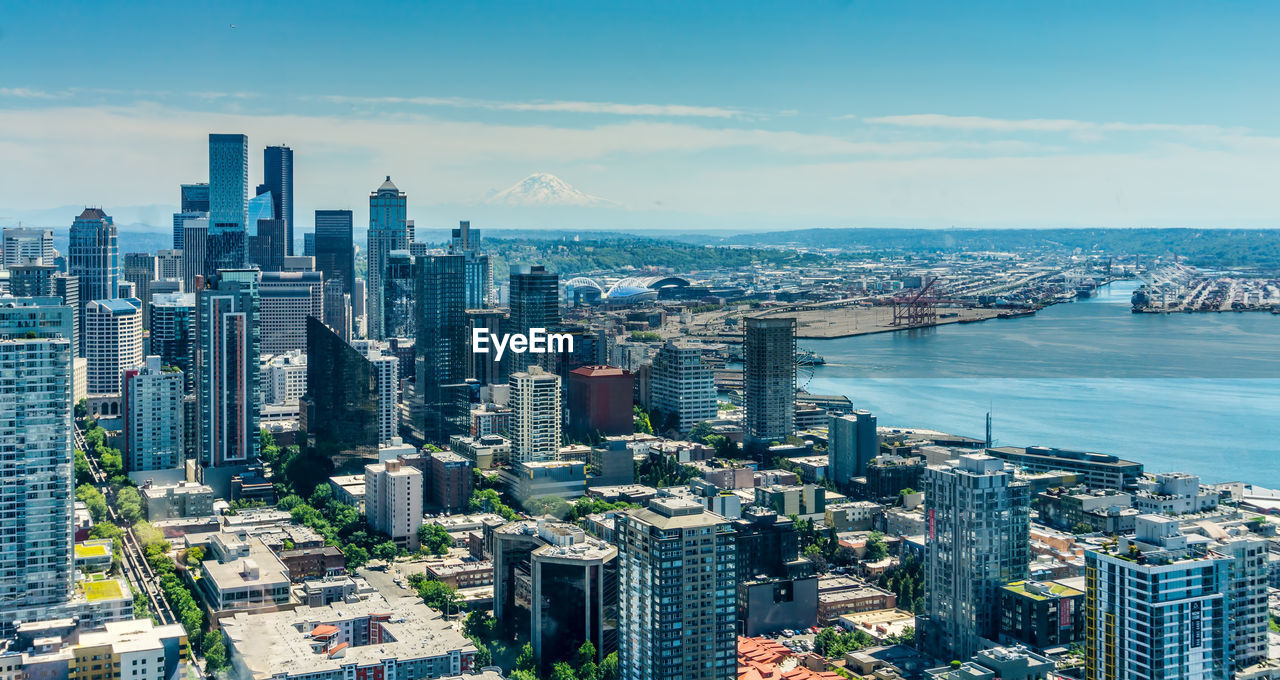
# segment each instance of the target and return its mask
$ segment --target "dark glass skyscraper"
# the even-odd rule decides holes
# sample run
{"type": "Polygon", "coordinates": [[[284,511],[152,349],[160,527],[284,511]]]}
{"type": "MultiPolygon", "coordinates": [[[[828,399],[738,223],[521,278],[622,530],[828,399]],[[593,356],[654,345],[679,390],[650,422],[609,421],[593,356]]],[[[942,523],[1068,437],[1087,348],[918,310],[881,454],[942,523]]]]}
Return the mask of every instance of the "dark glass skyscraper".
{"type": "Polygon", "coordinates": [[[452,230],[449,252],[453,254],[460,254],[465,257],[466,265],[467,309],[480,309],[490,303],[492,284],[491,265],[488,256],[480,252],[481,235],[479,230],[472,230],[469,221],[460,221],[459,227],[452,230]]]}
{"type": "Polygon", "coordinates": [[[458,255],[420,256],[415,263],[415,279],[417,368],[415,380],[415,387],[421,410],[421,435],[425,441],[438,444],[447,443],[451,435],[464,433],[468,430],[469,397],[465,383],[468,352],[466,335],[467,325],[465,302],[465,273],[463,257],[458,255]]]}
{"type": "Polygon", "coordinates": [[[285,255],[293,255],[294,222],[293,199],[293,149],[284,145],[268,146],[264,149],[264,186],[272,195],[274,210],[274,219],[283,221],[285,255]]]}
{"type": "Polygon", "coordinates": [[[327,455],[352,451],[376,456],[378,441],[378,390],[377,377],[373,365],[364,355],[315,317],[308,317],[306,321],[307,345],[307,391],[300,401],[302,429],[315,438],[317,448],[327,455]]]}
{"type": "Polygon", "coordinates": [[[383,309],[384,337],[389,338],[407,338],[411,339],[416,337],[415,315],[413,259],[407,250],[394,250],[389,253],[383,281],[383,309]]]}
{"type": "Polygon", "coordinates": [[[407,198],[388,177],[369,198],[369,210],[370,220],[368,236],[368,337],[375,339],[383,339],[387,337],[398,337],[386,331],[384,296],[386,292],[385,278],[391,251],[407,250],[409,241],[406,216],[407,198]]]}
{"type": "Polygon", "coordinates": [[[210,187],[208,183],[198,183],[194,184],[180,184],[180,212],[197,212],[208,213],[210,206],[210,187]]]}
{"type": "MultiPolygon", "coordinates": [[[[536,265],[529,267],[524,267],[519,271],[513,269],[509,277],[510,299],[509,333],[527,334],[531,328],[549,329],[558,324],[560,320],[559,306],[558,275],[547,271],[542,265],[536,265]]],[[[509,359],[504,356],[504,363],[509,365],[504,371],[508,374],[523,370],[532,364],[538,363],[536,355],[524,353],[511,355],[509,359]]]]}
{"type": "Polygon", "coordinates": [[[744,361],[745,415],[744,440],[757,447],[766,447],[773,442],[785,442],[786,438],[794,434],[795,401],[796,387],[795,379],[796,319],[788,318],[747,318],[743,350],[744,361]]]}
{"type": "Polygon", "coordinates": [[[317,210],[315,214],[315,246],[316,269],[323,272],[326,280],[336,279],[343,281],[343,292],[348,294],[352,293],[354,282],[353,217],[351,210],[317,210]]]}

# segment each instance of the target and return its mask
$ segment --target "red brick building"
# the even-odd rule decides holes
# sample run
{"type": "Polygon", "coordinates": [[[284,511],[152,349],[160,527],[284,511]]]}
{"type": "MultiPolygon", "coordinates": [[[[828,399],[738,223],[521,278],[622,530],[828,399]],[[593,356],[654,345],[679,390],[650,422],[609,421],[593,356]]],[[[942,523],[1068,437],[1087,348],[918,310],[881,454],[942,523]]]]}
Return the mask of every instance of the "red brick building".
{"type": "Polygon", "coordinates": [[[568,384],[568,405],[569,415],[568,430],[571,436],[583,439],[597,432],[606,436],[629,434],[633,433],[633,400],[635,377],[630,371],[610,366],[595,365],[580,367],[570,372],[568,384]]]}

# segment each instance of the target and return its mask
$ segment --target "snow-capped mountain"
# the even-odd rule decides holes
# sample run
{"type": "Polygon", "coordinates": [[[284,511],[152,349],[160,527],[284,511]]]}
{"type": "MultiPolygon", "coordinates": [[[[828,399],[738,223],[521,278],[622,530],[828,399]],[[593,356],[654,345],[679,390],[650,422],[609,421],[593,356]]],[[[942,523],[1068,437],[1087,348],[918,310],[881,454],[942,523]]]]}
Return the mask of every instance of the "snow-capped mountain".
{"type": "Polygon", "coordinates": [[[611,205],[611,201],[582,192],[555,176],[548,173],[539,172],[531,175],[514,185],[491,196],[487,202],[494,204],[500,204],[526,206],[594,206],[611,205]]]}

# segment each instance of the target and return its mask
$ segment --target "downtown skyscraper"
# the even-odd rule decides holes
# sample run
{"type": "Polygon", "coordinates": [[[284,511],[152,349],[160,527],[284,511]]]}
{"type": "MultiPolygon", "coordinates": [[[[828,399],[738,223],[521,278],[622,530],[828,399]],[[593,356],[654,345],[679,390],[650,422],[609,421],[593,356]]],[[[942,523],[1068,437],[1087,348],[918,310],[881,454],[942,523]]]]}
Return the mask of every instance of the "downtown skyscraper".
{"type": "Polygon", "coordinates": [[[407,250],[409,241],[407,222],[407,197],[388,177],[369,197],[368,267],[367,336],[379,340],[396,336],[387,334],[386,313],[387,279],[389,260],[392,251],[407,250]]]}
{"type": "Polygon", "coordinates": [[[480,252],[481,235],[479,230],[472,230],[469,221],[460,221],[459,227],[452,230],[449,253],[463,255],[465,259],[467,302],[467,309],[481,309],[490,303],[492,292],[492,273],[489,257],[480,252]]]}
{"type": "Polygon", "coordinates": [[[75,220],[70,230],[68,269],[71,275],[78,277],[81,303],[93,300],[117,298],[120,273],[117,230],[110,216],[99,208],[86,208],[75,220]]]}
{"type": "Polygon", "coordinates": [[[342,282],[342,293],[352,294],[355,280],[353,238],[353,218],[351,210],[316,210],[315,215],[315,246],[316,270],[323,272],[326,281],[337,280],[342,282]]]}
{"type": "Polygon", "coordinates": [[[283,222],[284,255],[293,255],[294,223],[294,192],[293,177],[294,163],[293,150],[285,145],[272,145],[264,148],[264,180],[263,185],[272,195],[274,219],[283,222]]]}
{"type": "Polygon", "coordinates": [[[451,435],[464,433],[468,430],[469,398],[465,381],[468,355],[464,260],[460,255],[429,255],[415,259],[416,368],[415,386],[417,401],[415,408],[421,409],[416,423],[425,441],[441,445],[447,444],[451,435]]]}
{"type": "MultiPolygon", "coordinates": [[[[531,328],[551,329],[560,322],[559,299],[559,278],[557,274],[547,271],[541,264],[512,269],[509,278],[509,333],[528,334],[531,328]]],[[[508,361],[508,373],[525,369],[531,364],[539,363],[538,356],[548,357],[548,361],[544,368],[550,368],[549,355],[536,355],[524,353],[512,355],[508,361]]]]}
{"type": "Polygon", "coordinates": [[[208,288],[197,293],[197,343],[195,357],[198,421],[198,455],[203,468],[235,467],[251,463],[257,457],[259,412],[261,404],[259,380],[260,329],[259,312],[258,270],[254,269],[222,270],[208,288]]]}
{"type": "Polygon", "coordinates": [[[39,620],[71,600],[73,589],[73,515],[72,370],[73,354],[71,309],[56,297],[8,298],[0,303],[0,450],[6,451],[4,465],[0,467],[0,631],[11,632],[13,622],[39,620]]]}
{"type": "Polygon", "coordinates": [[[244,266],[247,254],[248,204],[248,137],[242,134],[209,134],[209,222],[203,273],[207,279],[213,277],[219,269],[236,269],[244,266]]]}

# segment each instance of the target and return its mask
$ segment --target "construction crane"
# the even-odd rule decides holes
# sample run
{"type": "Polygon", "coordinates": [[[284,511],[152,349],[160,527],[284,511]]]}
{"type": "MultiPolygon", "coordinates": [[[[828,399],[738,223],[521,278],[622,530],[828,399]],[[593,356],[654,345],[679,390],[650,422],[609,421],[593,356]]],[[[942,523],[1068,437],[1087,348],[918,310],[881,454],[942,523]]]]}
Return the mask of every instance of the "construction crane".
{"type": "Polygon", "coordinates": [[[937,321],[937,301],[928,294],[938,279],[934,277],[927,280],[919,290],[909,297],[905,295],[895,297],[892,301],[893,316],[892,325],[906,327],[918,327],[935,325],[937,321]]]}

